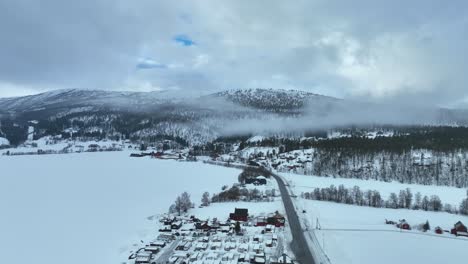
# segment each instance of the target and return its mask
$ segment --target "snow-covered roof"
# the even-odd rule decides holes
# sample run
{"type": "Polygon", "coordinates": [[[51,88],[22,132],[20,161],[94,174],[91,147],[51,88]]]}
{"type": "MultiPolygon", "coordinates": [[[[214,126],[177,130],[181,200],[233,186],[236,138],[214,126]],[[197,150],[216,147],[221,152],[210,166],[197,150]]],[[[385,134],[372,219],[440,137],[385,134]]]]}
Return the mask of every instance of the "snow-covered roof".
{"type": "Polygon", "coordinates": [[[10,143],[8,139],[1,137],[0,138],[0,146],[5,145],[10,145],[10,143]]]}

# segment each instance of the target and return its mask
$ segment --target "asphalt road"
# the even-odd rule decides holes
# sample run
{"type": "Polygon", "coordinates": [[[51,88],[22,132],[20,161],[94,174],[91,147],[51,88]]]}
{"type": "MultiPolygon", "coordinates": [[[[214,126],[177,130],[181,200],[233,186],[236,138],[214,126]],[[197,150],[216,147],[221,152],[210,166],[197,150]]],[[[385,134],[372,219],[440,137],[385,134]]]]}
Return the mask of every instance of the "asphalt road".
{"type": "Polygon", "coordinates": [[[315,264],[314,260],[303,231],[295,208],[285,184],[281,177],[271,172],[272,177],[275,178],[278,184],[284,205],[292,235],[293,239],[291,244],[291,248],[294,252],[297,259],[301,264],[315,264]]]}
{"type": "MultiPolygon", "coordinates": [[[[293,239],[291,244],[291,248],[300,264],[316,264],[314,260],[300,223],[300,221],[295,208],[285,184],[282,178],[267,169],[265,169],[278,183],[285,209],[292,235],[293,239]]],[[[253,167],[246,165],[236,165],[216,162],[204,161],[207,163],[229,167],[242,168],[249,167],[253,167]]]]}

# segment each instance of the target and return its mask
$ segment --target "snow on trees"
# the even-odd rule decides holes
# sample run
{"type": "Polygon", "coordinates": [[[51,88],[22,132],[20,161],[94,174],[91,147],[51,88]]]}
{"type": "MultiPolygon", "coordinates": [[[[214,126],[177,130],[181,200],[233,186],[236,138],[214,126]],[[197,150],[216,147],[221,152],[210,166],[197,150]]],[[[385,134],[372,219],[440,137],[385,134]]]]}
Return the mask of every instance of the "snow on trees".
{"type": "Polygon", "coordinates": [[[210,199],[210,194],[208,192],[204,192],[202,196],[201,203],[203,206],[207,206],[209,205],[211,200],[210,199]]]}

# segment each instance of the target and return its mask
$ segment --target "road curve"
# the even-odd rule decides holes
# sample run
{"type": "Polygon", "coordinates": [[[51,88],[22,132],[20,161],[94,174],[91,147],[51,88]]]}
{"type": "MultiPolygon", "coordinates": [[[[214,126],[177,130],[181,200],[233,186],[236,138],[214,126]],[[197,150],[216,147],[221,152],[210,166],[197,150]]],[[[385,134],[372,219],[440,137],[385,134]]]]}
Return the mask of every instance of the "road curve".
{"type": "Polygon", "coordinates": [[[290,195],[282,178],[275,174],[271,172],[271,176],[276,179],[278,184],[284,205],[292,235],[293,239],[291,245],[291,247],[298,261],[302,264],[315,264],[310,248],[304,235],[304,231],[302,229],[300,221],[290,195]]]}

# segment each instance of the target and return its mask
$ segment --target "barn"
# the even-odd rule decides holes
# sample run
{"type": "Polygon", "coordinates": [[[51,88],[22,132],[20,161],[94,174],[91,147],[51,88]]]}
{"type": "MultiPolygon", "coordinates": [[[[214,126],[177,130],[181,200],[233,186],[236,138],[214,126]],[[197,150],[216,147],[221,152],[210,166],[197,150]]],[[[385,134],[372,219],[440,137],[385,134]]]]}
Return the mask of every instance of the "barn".
{"type": "Polygon", "coordinates": [[[460,221],[458,221],[451,230],[451,234],[453,234],[457,236],[468,236],[468,234],[467,227],[460,221]]]}
{"type": "Polygon", "coordinates": [[[230,214],[229,218],[232,220],[237,221],[247,221],[248,219],[248,209],[240,208],[235,208],[235,212],[230,214]]]}

